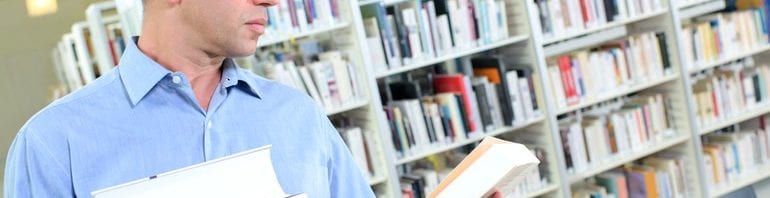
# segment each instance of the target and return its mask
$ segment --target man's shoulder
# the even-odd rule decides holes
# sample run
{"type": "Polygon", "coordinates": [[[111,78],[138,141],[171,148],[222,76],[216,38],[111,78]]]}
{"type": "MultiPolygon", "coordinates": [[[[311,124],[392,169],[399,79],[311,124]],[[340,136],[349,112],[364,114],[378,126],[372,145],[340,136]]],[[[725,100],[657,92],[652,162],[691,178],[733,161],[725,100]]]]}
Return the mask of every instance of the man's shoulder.
{"type": "Polygon", "coordinates": [[[124,98],[124,94],[119,79],[116,74],[117,69],[97,79],[83,87],[70,93],[63,97],[55,100],[43,108],[30,118],[23,128],[31,128],[37,130],[54,127],[58,123],[66,123],[85,116],[94,109],[98,109],[105,106],[118,103],[120,98],[124,98]]]}

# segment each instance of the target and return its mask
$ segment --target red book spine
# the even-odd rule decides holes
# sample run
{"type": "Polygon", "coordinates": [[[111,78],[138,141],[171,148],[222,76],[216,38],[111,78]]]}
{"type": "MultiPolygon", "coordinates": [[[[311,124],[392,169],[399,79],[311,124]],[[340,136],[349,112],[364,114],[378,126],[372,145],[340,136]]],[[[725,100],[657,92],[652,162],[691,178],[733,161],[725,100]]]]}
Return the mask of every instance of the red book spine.
{"type": "Polygon", "coordinates": [[[587,0],[580,0],[580,5],[583,22],[584,26],[585,26],[588,24],[589,20],[588,5],[586,1],[589,1],[587,0]]]}
{"type": "Polygon", "coordinates": [[[571,60],[569,56],[563,56],[559,58],[558,63],[562,80],[563,87],[565,92],[565,96],[567,100],[568,105],[573,105],[577,103],[579,99],[578,97],[576,88],[574,82],[574,78],[571,67],[571,60]]]}
{"type": "Polygon", "coordinates": [[[465,120],[468,125],[470,130],[469,132],[473,132],[477,131],[477,127],[473,121],[472,108],[470,93],[471,90],[467,90],[465,85],[464,76],[462,75],[439,75],[434,78],[433,84],[436,92],[439,93],[457,93],[461,94],[463,101],[462,105],[467,113],[465,120]]]}

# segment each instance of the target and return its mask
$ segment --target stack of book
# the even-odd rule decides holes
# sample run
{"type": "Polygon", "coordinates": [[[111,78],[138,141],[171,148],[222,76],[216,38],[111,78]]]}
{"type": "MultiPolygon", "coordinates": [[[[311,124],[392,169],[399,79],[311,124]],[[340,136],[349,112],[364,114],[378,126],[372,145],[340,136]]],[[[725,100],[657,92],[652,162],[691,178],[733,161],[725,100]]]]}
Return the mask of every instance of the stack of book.
{"type": "Polygon", "coordinates": [[[626,165],[625,167],[602,173],[596,176],[592,182],[581,184],[572,190],[572,197],[580,198],[597,197],[609,197],[626,198],[630,197],[645,198],[653,198],[658,197],[662,198],[687,197],[689,188],[687,170],[687,162],[684,156],[678,154],[665,152],[660,154],[640,160],[638,163],[626,165]]]}
{"type": "Polygon", "coordinates": [[[380,4],[376,4],[362,7],[362,14],[370,56],[373,60],[375,71],[379,73],[405,65],[429,59],[459,50],[492,43],[509,37],[509,11],[514,9],[512,3],[501,0],[430,0],[426,1],[408,1],[386,7],[380,4]]]}
{"type": "Polygon", "coordinates": [[[278,36],[291,35],[334,24],[339,22],[341,14],[339,8],[340,4],[340,0],[281,0],[276,6],[271,6],[267,8],[268,22],[267,20],[266,31],[262,39],[270,39],[270,37],[278,36]]]}
{"type": "Polygon", "coordinates": [[[558,107],[562,108],[579,104],[582,100],[590,100],[594,97],[600,96],[604,94],[613,93],[633,85],[646,83],[650,80],[659,79],[672,72],[668,58],[667,46],[664,33],[647,33],[630,37],[624,40],[607,43],[593,49],[579,51],[564,55],[548,60],[549,64],[548,71],[550,81],[558,107]]]}
{"type": "Polygon", "coordinates": [[[770,96],[767,91],[770,87],[770,67],[763,65],[754,67],[751,59],[746,59],[745,61],[734,63],[730,65],[726,65],[714,71],[712,75],[707,76],[696,82],[693,86],[694,97],[697,103],[697,116],[700,126],[706,126],[738,115],[765,104],[770,100],[770,96]]]}
{"type": "Polygon", "coordinates": [[[606,25],[611,22],[619,21],[624,19],[651,13],[665,9],[664,1],[658,0],[534,0],[538,7],[538,14],[543,34],[546,39],[582,31],[606,25]]]}
{"type": "Polygon", "coordinates": [[[361,70],[344,58],[342,52],[338,51],[327,51],[323,52],[320,48],[312,48],[316,50],[301,51],[296,54],[276,52],[274,59],[262,58],[269,61],[265,61],[262,66],[262,72],[266,78],[274,80],[307,93],[321,106],[327,109],[334,109],[362,100],[366,96],[363,90],[362,81],[357,79],[362,75],[361,70]]]}
{"type": "Polygon", "coordinates": [[[471,60],[473,77],[460,74],[443,74],[432,76],[429,81],[421,85],[416,82],[410,81],[393,82],[387,85],[391,96],[385,111],[390,125],[393,144],[396,148],[397,156],[402,158],[421,153],[427,150],[471,138],[483,136],[485,132],[490,132],[508,126],[516,126],[541,117],[536,96],[532,71],[524,67],[507,67],[500,59],[492,57],[478,57],[471,60]]]}
{"type": "Polygon", "coordinates": [[[646,146],[676,134],[669,128],[668,115],[666,105],[666,99],[660,94],[642,94],[626,100],[617,102],[586,112],[584,116],[576,118],[572,117],[560,120],[560,131],[567,167],[571,172],[577,173],[588,170],[593,165],[597,165],[611,160],[613,156],[622,155],[643,150],[646,146]]]}
{"type": "Polygon", "coordinates": [[[683,43],[685,44],[684,49],[682,54],[687,62],[684,64],[696,68],[701,65],[716,61],[722,58],[729,57],[764,46],[768,45],[768,33],[765,24],[765,15],[762,9],[752,9],[728,13],[719,13],[695,18],[693,22],[684,26],[681,30],[683,43]]]}
{"type": "Polygon", "coordinates": [[[770,117],[766,115],[740,124],[739,130],[725,131],[718,133],[714,133],[703,136],[703,145],[704,161],[706,169],[706,178],[710,185],[715,188],[722,187],[738,180],[739,178],[748,176],[766,171],[765,167],[770,164],[770,129],[767,128],[770,121],[770,117]]]}

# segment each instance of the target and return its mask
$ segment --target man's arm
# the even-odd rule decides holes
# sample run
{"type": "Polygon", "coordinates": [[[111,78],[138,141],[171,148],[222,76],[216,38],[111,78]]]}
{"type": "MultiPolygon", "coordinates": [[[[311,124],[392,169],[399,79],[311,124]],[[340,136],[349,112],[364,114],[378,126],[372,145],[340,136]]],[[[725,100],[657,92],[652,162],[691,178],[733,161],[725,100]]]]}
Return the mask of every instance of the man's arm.
{"type": "Polygon", "coordinates": [[[10,198],[21,197],[74,197],[70,175],[68,166],[56,160],[59,156],[58,155],[66,154],[66,151],[53,152],[42,139],[29,128],[24,127],[17,136],[9,149],[4,176],[4,197],[10,198]]]}
{"type": "Polygon", "coordinates": [[[330,159],[328,162],[328,168],[330,188],[330,197],[375,197],[368,183],[362,174],[362,172],[352,159],[351,153],[336,130],[327,118],[323,116],[322,122],[324,122],[322,125],[324,133],[329,137],[330,150],[330,159]]]}

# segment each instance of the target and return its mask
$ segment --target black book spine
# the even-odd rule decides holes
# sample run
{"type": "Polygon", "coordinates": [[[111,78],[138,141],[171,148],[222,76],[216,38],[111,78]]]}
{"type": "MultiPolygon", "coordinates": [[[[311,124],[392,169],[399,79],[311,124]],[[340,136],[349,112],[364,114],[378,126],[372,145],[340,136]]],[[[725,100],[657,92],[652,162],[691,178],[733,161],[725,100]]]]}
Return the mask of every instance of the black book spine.
{"type": "Polygon", "coordinates": [[[656,33],[656,37],[659,43],[661,53],[661,57],[663,62],[663,70],[665,71],[670,69],[671,65],[669,59],[669,55],[667,43],[666,39],[666,35],[664,33],[660,32],[661,33],[656,33]]]}

